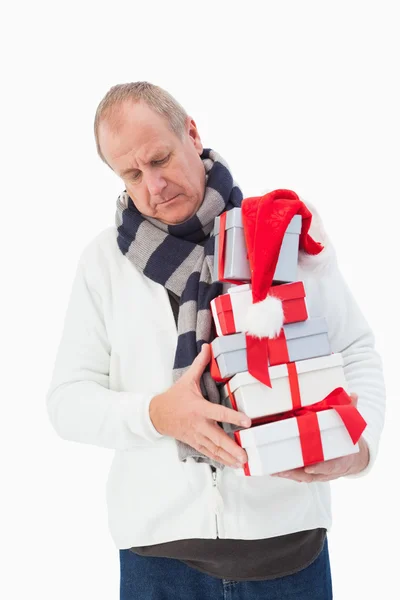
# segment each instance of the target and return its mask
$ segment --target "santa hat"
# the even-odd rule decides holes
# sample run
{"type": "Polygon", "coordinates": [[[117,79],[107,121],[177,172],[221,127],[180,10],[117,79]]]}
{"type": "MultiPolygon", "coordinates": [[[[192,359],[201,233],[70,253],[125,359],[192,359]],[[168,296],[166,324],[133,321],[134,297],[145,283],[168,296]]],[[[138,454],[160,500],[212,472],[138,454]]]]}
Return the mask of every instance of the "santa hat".
{"type": "Polygon", "coordinates": [[[302,218],[302,223],[299,246],[305,253],[313,255],[318,254],[324,249],[323,245],[313,240],[308,233],[311,224],[312,214],[296,193],[290,190],[278,189],[259,197],[245,198],[242,203],[242,219],[251,272],[252,295],[253,303],[246,316],[245,329],[248,334],[259,338],[266,337],[272,338],[278,335],[283,325],[284,315],[281,300],[270,294],[270,290],[278,260],[283,238],[290,222],[295,215],[299,214],[302,218]]]}

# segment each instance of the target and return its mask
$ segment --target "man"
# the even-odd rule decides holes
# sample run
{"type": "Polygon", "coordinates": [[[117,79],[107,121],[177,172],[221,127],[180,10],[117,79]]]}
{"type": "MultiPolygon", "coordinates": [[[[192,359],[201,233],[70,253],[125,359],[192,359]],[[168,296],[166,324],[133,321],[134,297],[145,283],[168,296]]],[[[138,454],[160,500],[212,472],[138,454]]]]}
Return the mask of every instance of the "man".
{"type": "Polygon", "coordinates": [[[375,460],[384,417],[384,386],[380,360],[374,348],[373,336],[341,276],[332,247],[314,210],[313,236],[325,246],[318,256],[299,255],[299,279],[306,283],[309,314],[323,314],[327,319],[332,351],[342,353],[349,386],[367,425],[357,454],[272,476],[241,478],[233,472],[246,461],[246,452],[221,428],[223,422],[244,428],[250,425],[248,416],[219,405],[208,365],[213,332],[208,302],[222,291],[222,284],[212,282],[213,239],[210,235],[215,216],[242,203],[242,194],[223,159],[215,151],[203,149],[196,123],[167,92],[146,82],[114,86],[100,103],[95,116],[95,135],[99,156],[124,182],[125,190],[117,200],[116,226],[105,229],[84,249],[76,273],[47,401],[50,420],[62,438],[114,449],[115,453],[107,485],[110,531],[121,556],[121,599],[152,598],[234,598],[332,598],[326,530],[331,526],[329,480],[342,476],[355,477],[368,473],[375,460]]]}

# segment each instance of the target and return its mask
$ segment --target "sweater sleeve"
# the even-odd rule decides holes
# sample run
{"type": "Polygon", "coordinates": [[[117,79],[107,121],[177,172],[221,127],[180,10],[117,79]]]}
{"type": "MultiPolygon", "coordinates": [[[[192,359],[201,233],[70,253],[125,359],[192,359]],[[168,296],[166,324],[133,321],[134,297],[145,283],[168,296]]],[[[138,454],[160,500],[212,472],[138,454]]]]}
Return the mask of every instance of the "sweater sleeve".
{"type": "Polygon", "coordinates": [[[318,278],[319,284],[322,314],[326,317],[332,352],[340,352],[343,356],[345,377],[348,383],[349,392],[355,392],[358,396],[358,403],[357,407],[367,423],[363,436],[369,448],[370,458],[369,464],[363,471],[356,475],[350,475],[346,477],[357,477],[367,474],[371,469],[376,459],[380,436],[384,425],[385,407],[385,389],[381,358],[375,348],[375,342],[373,333],[355,300],[335,260],[332,266],[318,278]]]}
{"type": "Polygon", "coordinates": [[[152,444],[164,436],[155,429],[149,415],[149,405],[153,395],[133,392],[109,390],[110,345],[103,316],[101,295],[89,282],[88,274],[94,272],[87,257],[90,252],[89,246],[81,255],[72,286],[61,338],[56,356],[51,383],[46,396],[47,411],[52,425],[59,436],[66,440],[95,445],[111,449],[126,450],[139,446],[152,444]]]}

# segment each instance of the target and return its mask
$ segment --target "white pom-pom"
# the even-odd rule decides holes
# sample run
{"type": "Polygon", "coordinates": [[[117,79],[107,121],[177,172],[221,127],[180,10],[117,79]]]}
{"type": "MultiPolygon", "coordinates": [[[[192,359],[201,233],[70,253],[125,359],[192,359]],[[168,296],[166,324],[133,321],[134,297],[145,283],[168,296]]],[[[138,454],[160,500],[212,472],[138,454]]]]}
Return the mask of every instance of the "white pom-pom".
{"type": "Polygon", "coordinates": [[[256,337],[266,337],[273,338],[279,335],[284,322],[284,314],[281,300],[273,296],[267,296],[265,299],[250,306],[245,318],[245,332],[256,337]]]}

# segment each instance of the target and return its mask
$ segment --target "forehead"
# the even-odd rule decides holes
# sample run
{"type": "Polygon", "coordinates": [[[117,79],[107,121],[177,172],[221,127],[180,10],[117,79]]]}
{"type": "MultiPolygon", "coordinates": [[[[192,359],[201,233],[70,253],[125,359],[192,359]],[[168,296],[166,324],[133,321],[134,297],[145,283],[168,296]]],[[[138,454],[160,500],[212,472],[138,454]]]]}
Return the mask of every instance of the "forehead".
{"type": "Polygon", "coordinates": [[[143,103],[126,102],[100,123],[99,128],[99,140],[102,152],[110,166],[118,170],[132,166],[137,160],[144,161],[151,159],[152,155],[163,151],[172,147],[178,143],[179,139],[170,128],[165,118],[158,114],[143,103]]]}

